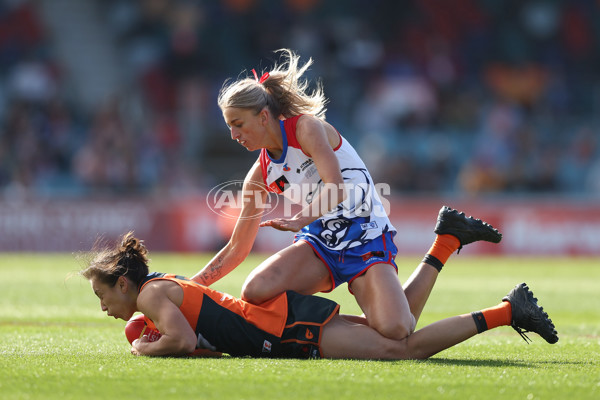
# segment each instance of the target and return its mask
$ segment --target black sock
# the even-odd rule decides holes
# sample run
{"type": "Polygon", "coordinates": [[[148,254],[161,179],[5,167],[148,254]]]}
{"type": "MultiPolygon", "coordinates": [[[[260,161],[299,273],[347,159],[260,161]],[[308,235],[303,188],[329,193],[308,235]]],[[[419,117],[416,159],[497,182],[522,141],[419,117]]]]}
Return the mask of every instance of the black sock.
{"type": "Polygon", "coordinates": [[[427,264],[435,268],[439,271],[440,273],[444,265],[439,259],[429,254],[427,254],[422,261],[422,262],[427,264]]]}
{"type": "Polygon", "coordinates": [[[475,322],[477,329],[478,333],[481,333],[488,330],[488,328],[487,323],[483,314],[480,310],[476,312],[472,312],[471,315],[473,318],[475,322]]]}

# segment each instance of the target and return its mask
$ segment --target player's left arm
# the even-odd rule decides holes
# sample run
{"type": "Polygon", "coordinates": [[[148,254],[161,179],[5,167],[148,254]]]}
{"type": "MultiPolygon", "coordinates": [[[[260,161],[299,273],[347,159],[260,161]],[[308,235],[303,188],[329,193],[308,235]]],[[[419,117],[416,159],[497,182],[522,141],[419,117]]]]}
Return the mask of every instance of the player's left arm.
{"type": "MultiPolygon", "coordinates": [[[[179,356],[188,355],[196,350],[197,339],[196,335],[178,306],[169,295],[168,290],[173,288],[168,286],[173,282],[150,282],[140,293],[137,301],[138,309],[152,320],[162,335],[157,341],[151,342],[145,337],[135,340],[132,344],[131,352],[135,355],[160,356],[179,356]]],[[[184,296],[181,288],[177,287],[181,292],[181,296],[184,296]]]]}
{"type": "Polygon", "coordinates": [[[304,115],[298,121],[296,132],[296,137],[303,151],[309,155],[313,160],[324,185],[321,191],[313,200],[311,204],[290,219],[280,218],[262,222],[260,226],[271,226],[280,230],[297,231],[333,209],[345,199],[344,182],[338,160],[333,150],[334,144],[331,140],[337,140],[337,138],[330,140],[323,122],[314,116],[304,115]]]}

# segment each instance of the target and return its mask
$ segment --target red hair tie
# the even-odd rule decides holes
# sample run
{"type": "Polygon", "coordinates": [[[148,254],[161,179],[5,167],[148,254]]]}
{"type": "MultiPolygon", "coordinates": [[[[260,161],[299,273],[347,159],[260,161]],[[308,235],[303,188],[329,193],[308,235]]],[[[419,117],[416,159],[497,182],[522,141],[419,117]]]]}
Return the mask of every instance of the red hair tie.
{"type": "Polygon", "coordinates": [[[270,76],[269,72],[265,72],[259,79],[257,73],[255,69],[252,69],[252,71],[256,81],[261,84],[263,84],[269,77],[270,76]]]}

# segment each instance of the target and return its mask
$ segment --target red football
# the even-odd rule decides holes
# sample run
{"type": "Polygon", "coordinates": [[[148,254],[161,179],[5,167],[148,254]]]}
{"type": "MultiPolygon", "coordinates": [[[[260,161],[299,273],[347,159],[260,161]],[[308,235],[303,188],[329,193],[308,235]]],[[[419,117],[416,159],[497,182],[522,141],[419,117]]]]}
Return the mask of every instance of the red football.
{"type": "Polygon", "coordinates": [[[125,334],[130,344],[135,340],[139,338],[143,335],[147,336],[150,342],[153,342],[157,340],[161,337],[161,333],[159,331],[149,328],[145,323],[143,314],[138,314],[129,319],[125,327],[125,334]]]}

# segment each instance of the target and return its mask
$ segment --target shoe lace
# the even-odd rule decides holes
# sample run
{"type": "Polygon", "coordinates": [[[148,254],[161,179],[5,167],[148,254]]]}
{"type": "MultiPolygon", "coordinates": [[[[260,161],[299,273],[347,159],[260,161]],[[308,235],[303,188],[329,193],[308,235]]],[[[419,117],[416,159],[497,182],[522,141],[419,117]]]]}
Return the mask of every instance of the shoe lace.
{"type": "Polygon", "coordinates": [[[531,331],[524,330],[519,327],[513,323],[511,325],[516,332],[520,335],[527,344],[531,343],[533,341],[525,334],[531,332],[531,331]]]}

